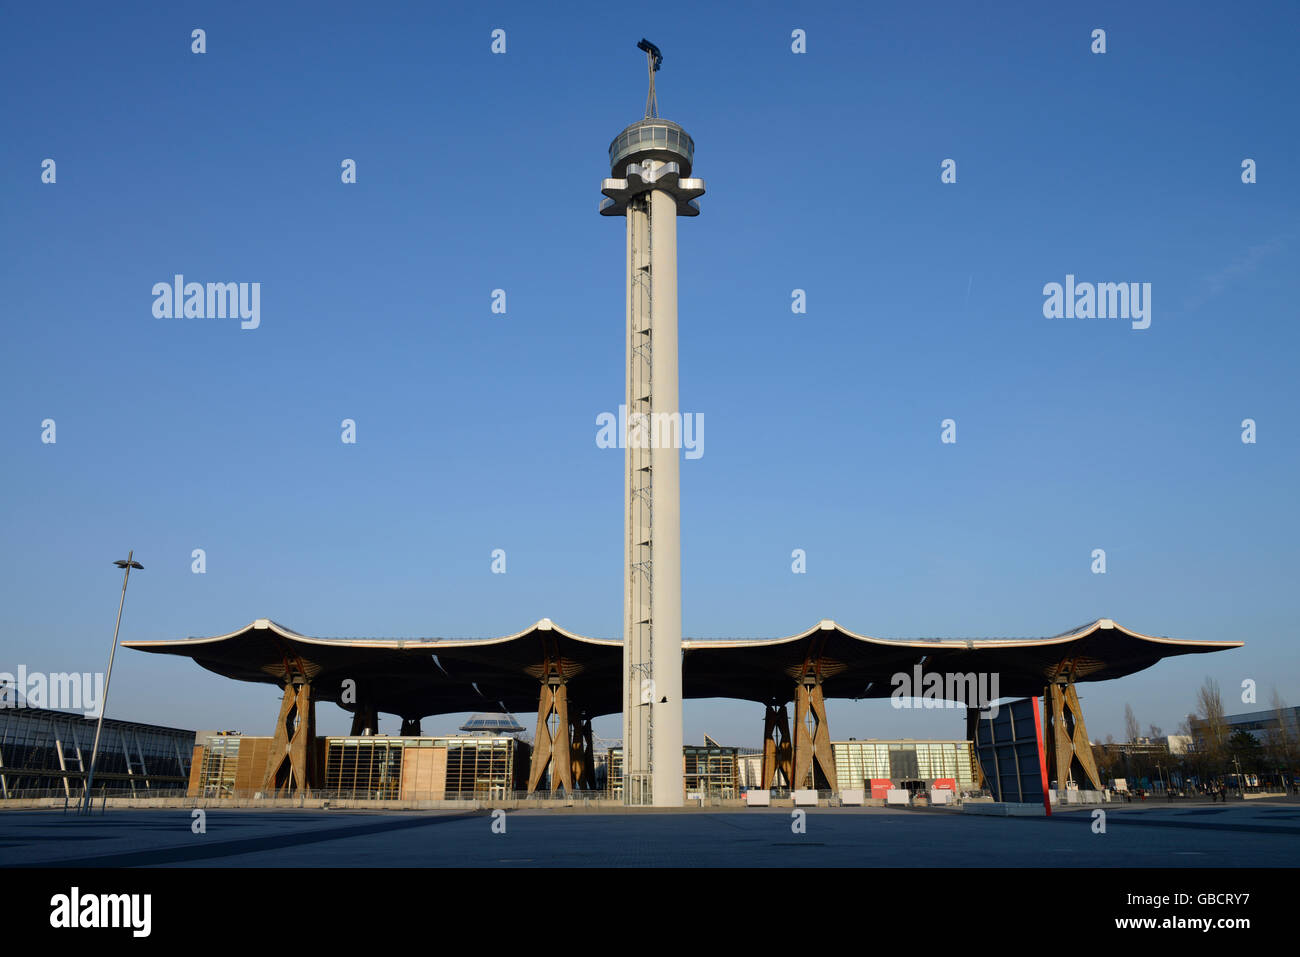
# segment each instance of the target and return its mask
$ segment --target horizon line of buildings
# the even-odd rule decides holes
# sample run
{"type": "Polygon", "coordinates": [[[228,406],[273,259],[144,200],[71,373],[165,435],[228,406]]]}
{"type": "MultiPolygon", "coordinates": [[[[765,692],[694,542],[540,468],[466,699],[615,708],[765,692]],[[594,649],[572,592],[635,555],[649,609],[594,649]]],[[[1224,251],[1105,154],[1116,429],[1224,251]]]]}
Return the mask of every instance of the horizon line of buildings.
{"type": "MultiPolygon", "coordinates": [[[[498,795],[523,790],[532,743],[512,715],[475,714],[455,733],[432,735],[324,735],[317,738],[325,792],[395,799],[403,796],[498,795]]],[[[95,775],[104,790],[135,795],[184,789],[191,797],[258,794],[272,739],[233,731],[195,731],[105,717],[95,775]]],[[[32,791],[62,792],[71,797],[83,792],[96,721],[78,713],[19,706],[0,710],[0,799],[32,791]]],[[[982,778],[971,740],[892,738],[832,740],[836,771],[835,792],[886,779],[917,789],[948,779],[964,790],[982,787],[982,778]]],[[[737,797],[742,789],[762,786],[763,749],[722,745],[706,733],[702,744],[683,746],[684,791],[688,797],[737,797]]],[[[1128,760],[1156,759],[1165,754],[1181,759],[1204,751],[1208,724],[1200,719],[1192,722],[1192,735],[1139,736],[1134,742],[1089,743],[1128,760]]],[[[1282,728],[1300,744],[1300,706],[1223,716],[1224,735],[1245,730],[1263,746],[1282,728]]],[[[618,796],[621,786],[621,742],[609,741],[580,781],[578,790],[618,796]]]]}

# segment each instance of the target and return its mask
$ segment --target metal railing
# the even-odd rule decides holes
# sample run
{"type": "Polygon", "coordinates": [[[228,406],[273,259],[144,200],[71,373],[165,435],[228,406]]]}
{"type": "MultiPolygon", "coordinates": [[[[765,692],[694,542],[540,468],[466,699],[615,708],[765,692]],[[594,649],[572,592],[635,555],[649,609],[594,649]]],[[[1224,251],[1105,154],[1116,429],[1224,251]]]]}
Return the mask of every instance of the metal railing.
{"type": "MultiPolygon", "coordinates": [[[[67,790],[61,787],[54,788],[33,788],[21,789],[9,788],[0,798],[0,807],[5,801],[50,799],[61,800],[66,798],[75,803],[85,799],[85,788],[74,788],[67,790]]],[[[104,797],[111,798],[133,798],[137,799],[156,798],[184,798],[187,793],[186,788],[156,788],[146,789],[137,787],[134,791],[129,788],[95,787],[94,792],[96,802],[104,797]]]]}
{"type": "MultiPolygon", "coordinates": [[[[523,805],[548,803],[581,806],[624,804],[622,794],[605,790],[564,792],[511,790],[497,788],[468,791],[417,791],[395,792],[390,789],[310,789],[278,794],[260,789],[211,788],[194,795],[184,788],[127,789],[111,787],[95,788],[94,803],[103,807],[106,801],[121,802],[164,800],[182,800],[194,805],[240,802],[288,804],[362,802],[375,805],[438,802],[514,803],[523,805]]],[[[75,807],[85,799],[84,791],[47,788],[43,789],[9,789],[6,800],[0,798],[0,809],[8,802],[46,800],[75,807]]],[[[725,803],[743,804],[745,792],[759,789],[742,786],[733,794],[699,793],[702,806],[721,806],[725,803]]],[[[956,792],[955,801],[993,798],[988,790],[965,788],[956,792]]],[[[839,803],[840,792],[836,790],[817,790],[818,803],[834,805],[839,803]]],[[[795,793],[789,788],[773,788],[768,790],[773,800],[790,801],[795,793]]],[[[688,807],[696,804],[696,800],[688,800],[688,807]]]]}

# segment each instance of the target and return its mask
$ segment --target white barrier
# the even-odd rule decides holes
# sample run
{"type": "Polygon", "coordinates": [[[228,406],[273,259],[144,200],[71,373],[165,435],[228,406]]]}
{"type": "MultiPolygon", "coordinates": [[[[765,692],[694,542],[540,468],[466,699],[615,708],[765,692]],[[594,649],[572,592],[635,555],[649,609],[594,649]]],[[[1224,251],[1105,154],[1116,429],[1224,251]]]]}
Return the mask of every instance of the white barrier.
{"type": "Polygon", "coordinates": [[[842,806],[863,806],[865,799],[865,789],[846,789],[840,792],[840,802],[842,806]]]}
{"type": "Polygon", "coordinates": [[[750,807],[766,807],[770,806],[771,798],[769,790],[763,790],[751,789],[746,792],[746,805],[750,807]]]}
{"type": "Polygon", "coordinates": [[[930,792],[930,802],[934,805],[943,805],[955,803],[953,791],[945,789],[932,789],[930,792]]]}
{"type": "Polygon", "coordinates": [[[909,791],[902,789],[891,789],[887,792],[886,803],[889,805],[909,805],[911,796],[909,791]]]}
{"type": "Polygon", "coordinates": [[[1110,800],[1108,792],[1089,789],[1071,788],[1067,790],[1052,789],[1048,792],[1054,806],[1059,804],[1068,805],[1096,805],[1110,800]]]}
{"type": "Polygon", "coordinates": [[[794,806],[816,806],[818,799],[818,792],[815,790],[793,790],[794,806]]]}

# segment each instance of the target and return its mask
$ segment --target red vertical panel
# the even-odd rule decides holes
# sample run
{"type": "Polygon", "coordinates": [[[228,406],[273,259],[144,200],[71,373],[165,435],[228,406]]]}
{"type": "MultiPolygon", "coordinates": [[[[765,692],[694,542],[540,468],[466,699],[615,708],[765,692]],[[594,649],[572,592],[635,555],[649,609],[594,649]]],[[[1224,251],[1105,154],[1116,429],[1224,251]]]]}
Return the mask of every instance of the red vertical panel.
{"type": "Polygon", "coordinates": [[[1038,696],[1032,699],[1034,713],[1039,762],[1045,808],[1047,816],[1051,816],[1051,802],[1048,790],[1048,782],[1042,716],[1038,696]]]}

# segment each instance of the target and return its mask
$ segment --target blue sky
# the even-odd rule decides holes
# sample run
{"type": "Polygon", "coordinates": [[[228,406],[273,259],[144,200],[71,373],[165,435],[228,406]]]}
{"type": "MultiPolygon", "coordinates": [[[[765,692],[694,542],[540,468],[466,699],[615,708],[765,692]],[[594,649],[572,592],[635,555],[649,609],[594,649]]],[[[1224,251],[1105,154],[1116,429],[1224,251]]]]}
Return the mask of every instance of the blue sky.
{"type": "MultiPolygon", "coordinates": [[[[0,32],[5,134],[0,139],[0,260],[8,329],[0,360],[3,551],[0,555],[0,670],[102,670],[121,581],[110,563],[132,547],[147,569],[131,582],[123,639],[223,634],[261,616],[321,636],[496,636],[547,616],[576,632],[611,637],[621,630],[622,453],[596,447],[596,415],[617,409],[623,390],[623,224],[596,215],[609,141],[644,108],[643,35],[664,49],[659,108],[695,136],[702,216],[679,224],[681,404],[706,420],[704,457],[683,462],[684,633],[698,637],[791,635],[826,617],[880,637],[1047,635],[1104,616],[1150,634],[1246,641],[1241,651],[1168,661],[1143,674],[1082,690],[1092,736],[1123,733],[1123,706],[1172,732],[1209,674],[1231,695],[1246,677],[1300,704],[1296,653],[1298,208],[1294,4],[1240,10],[1207,4],[911,8],[756,4],[726,13],[666,2],[637,10],[597,5],[315,5],[277,10],[237,4],[11,7],[0,32]],[[261,282],[261,324],[153,317],[151,287],[179,272],[194,281],[261,282]],[[1083,281],[1152,283],[1152,324],[1043,317],[1043,286],[1069,274],[1083,281]],[[492,549],[507,550],[507,575],[490,573],[492,549]],[[339,182],[343,159],[357,160],[357,184],[339,182]],[[940,443],[942,419],[956,419],[958,442],[940,443]],[[207,53],[190,53],[193,28],[207,30],[207,53]],[[1092,549],[1107,550],[1107,574],[1091,573],[1092,549]],[[1090,53],[1092,29],[1106,29],[1107,53],[1090,53]],[[193,548],[207,552],[207,574],[190,573],[193,548]],[[356,445],[339,441],[343,418],[357,422],[356,445]],[[807,551],[807,574],[791,573],[792,549],[807,551]],[[1258,183],[1240,182],[1245,157],[1258,162],[1258,183]],[[506,54],[490,53],[492,29],[506,30],[506,54]],[[42,159],[56,159],[57,183],[41,183],[42,159]],[[794,288],[807,290],[807,314],[791,313],[794,288]],[[807,53],[790,52],[793,29],[807,31],[807,53]],[[957,161],[957,183],[939,182],[945,158],[957,161]],[[495,288],[507,291],[506,315],[490,312],[495,288]],[[1258,442],[1240,441],[1246,417],[1257,420],[1258,442]],[[40,442],[45,418],[56,420],[57,443],[40,442]]],[[[115,666],[110,715],[187,727],[271,732],[278,691],[228,682],[186,661],[123,652],[115,666]]],[[[961,713],[893,712],[886,703],[831,703],[833,737],[960,736],[961,713]]],[[[757,745],[762,709],[737,702],[688,702],[686,734],[757,745]]],[[[323,732],[345,731],[347,716],[327,704],[318,715],[323,732]]]]}

